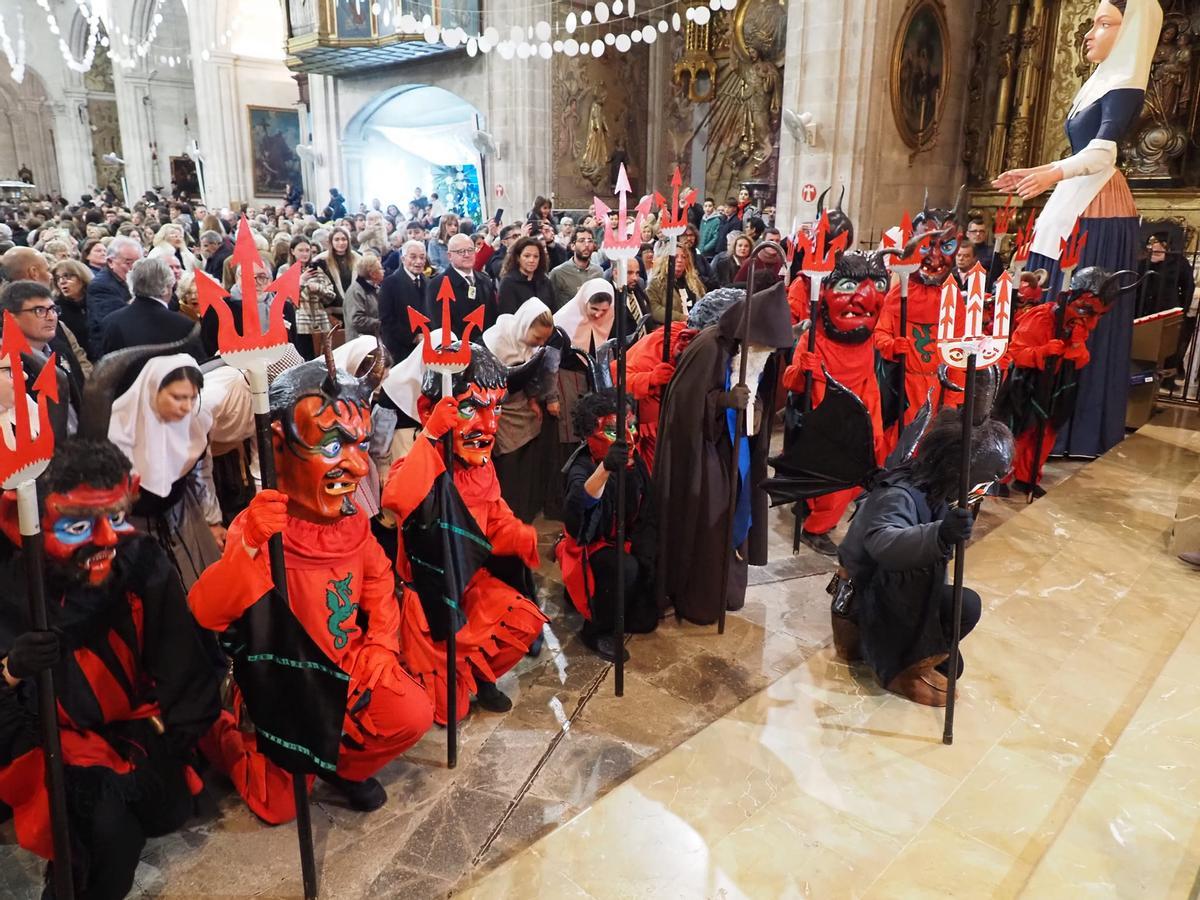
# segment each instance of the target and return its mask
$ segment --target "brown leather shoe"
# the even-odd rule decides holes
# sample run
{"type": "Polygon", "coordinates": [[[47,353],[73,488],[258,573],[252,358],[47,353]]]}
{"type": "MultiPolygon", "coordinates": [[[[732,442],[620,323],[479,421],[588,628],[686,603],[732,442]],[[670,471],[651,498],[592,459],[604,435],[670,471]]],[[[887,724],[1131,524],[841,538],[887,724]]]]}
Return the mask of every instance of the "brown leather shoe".
{"type": "Polygon", "coordinates": [[[905,697],[913,702],[932,707],[945,707],[947,700],[947,679],[934,668],[949,658],[947,653],[923,659],[898,674],[886,687],[888,691],[905,697]]]}

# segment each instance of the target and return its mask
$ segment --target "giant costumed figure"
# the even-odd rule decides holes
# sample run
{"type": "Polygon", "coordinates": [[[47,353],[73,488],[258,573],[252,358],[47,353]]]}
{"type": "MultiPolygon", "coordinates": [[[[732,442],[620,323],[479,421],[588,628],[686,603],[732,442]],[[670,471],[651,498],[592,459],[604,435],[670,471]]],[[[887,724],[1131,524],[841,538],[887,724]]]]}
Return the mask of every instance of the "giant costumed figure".
{"type": "MultiPolygon", "coordinates": [[[[804,392],[808,383],[812,385],[812,406],[819,406],[825,395],[827,377],[836,381],[859,397],[871,418],[877,462],[883,463],[884,442],[880,392],[875,370],[875,350],[872,338],[888,285],[888,273],[883,261],[883,252],[863,253],[855,251],[841,255],[830,274],[822,282],[817,322],[810,323],[814,336],[814,346],[810,351],[806,335],[799,340],[791,365],[784,371],[783,386],[795,393],[804,392]]],[[[859,488],[850,488],[811,499],[800,540],[820,553],[834,556],[838,548],[827,535],[837,525],[849,504],[859,493],[859,488]]]]}
{"type": "Polygon", "coordinates": [[[13,809],[18,844],[40,855],[60,859],[51,849],[45,770],[52,763],[37,732],[39,695],[32,676],[54,666],[72,860],[65,867],[52,862],[53,876],[66,875],[79,897],[120,898],[128,894],[146,839],[176,830],[192,815],[201,784],[194,770],[194,746],[218,714],[217,680],[187,608],[179,576],[156,541],[135,531],[127,519],[139,487],[128,460],[112,443],[75,438],[61,443],[37,488],[44,535],[49,631],[30,618],[25,587],[30,558],[23,550],[17,500],[9,493],[0,502],[0,528],[8,539],[0,549],[0,574],[7,589],[0,607],[0,655],[5,667],[0,691],[0,799],[13,809]]]}
{"type": "MultiPolygon", "coordinates": [[[[539,567],[536,530],[516,517],[502,498],[492,458],[501,406],[511,372],[484,345],[469,344],[469,364],[453,374],[451,396],[443,396],[443,378],[421,364],[421,347],[389,375],[388,390],[404,411],[419,417],[424,427],[407,456],[393,464],[383,491],[382,502],[401,524],[395,567],[403,585],[398,647],[403,660],[435,705],[435,722],[447,723],[452,705],[455,721],[467,716],[471,694],[484,709],[502,712],[511,708],[511,702],[494,683],[522,659],[548,620],[535,603],[496,573],[515,581],[513,566],[539,567]],[[453,568],[460,593],[453,608],[446,607],[445,573],[453,568]],[[448,434],[452,442],[453,477],[447,478],[447,463],[439,445],[448,434]],[[446,642],[452,628],[455,640],[453,677],[447,663],[446,642]],[[443,542],[444,533],[450,535],[450,547],[443,542]]],[[[457,355],[463,348],[455,339],[438,351],[457,355]]],[[[442,332],[434,331],[426,339],[437,348],[442,332]]]]}
{"type": "MultiPolygon", "coordinates": [[[[1118,146],[1130,140],[1130,129],[1138,120],[1163,27],[1163,11],[1158,0],[1100,0],[1083,41],[1084,57],[1097,67],[1076,93],[1064,124],[1072,155],[1041,166],[1005,171],[992,184],[1027,201],[1053,188],[1039,218],[1029,266],[1049,270],[1051,291],[1069,290],[1070,278],[1060,276],[1059,248],[1078,223],[1088,242],[1078,262],[1081,267],[1099,266],[1110,271],[1134,269],[1139,245],[1139,215],[1125,177],[1117,167],[1118,146]]],[[[1077,392],[1079,399],[1058,437],[1059,451],[1072,456],[1097,457],[1124,438],[1134,297],[1117,300],[1117,309],[1102,321],[1088,341],[1092,363],[1080,376],[1077,392]]],[[[1161,129],[1143,132],[1150,153],[1161,129]]]]}

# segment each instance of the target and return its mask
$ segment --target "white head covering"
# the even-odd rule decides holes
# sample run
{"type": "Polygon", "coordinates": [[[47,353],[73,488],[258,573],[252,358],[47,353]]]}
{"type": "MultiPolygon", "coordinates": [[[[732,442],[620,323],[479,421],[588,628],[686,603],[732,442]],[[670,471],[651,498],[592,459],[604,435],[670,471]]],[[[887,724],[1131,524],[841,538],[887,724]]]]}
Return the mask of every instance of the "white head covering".
{"type": "MultiPolygon", "coordinates": [[[[420,421],[417,409],[425,367],[423,360],[424,341],[422,339],[416,347],[401,363],[393,366],[381,385],[382,389],[397,407],[414,421],[420,421]]],[[[441,342],[441,329],[434,329],[430,335],[433,346],[438,346],[441,342]]],[[[451,342],[458,339],[452,332],[450,338],[451,342]]]]}
{"type": "Polygon", "coordinates": [[[188,473],[204,453],[212,420],[211,413],[201,404],[194,405],[190,414],[178,422],[166,422],[160,419],[155,408],[155,399],[165,376],[174,370],[183,367],[200,368],[195,359],[186,353],[151,358],[145,365],[132,386],[114,402],[109,428],[108,437],[132,462],[134,472],[140,477],[142,488],[160,497],[168,496],[174,482],[188,473]]]}
{"type": "Polygon", "coordinates": [[[214,454],[218,445],[235,445],[254,436],[255,427],[251,392],[246,376],[240,369],[226,365],[215,369],[205,374],[200,403],[201,409],[206,410],[212,421],[209,436],[214,445],[214,454]]]}
{"type": "Polygon", "coordinates": [[[1161,34],[1163,13],[1158,0],[1128,0],[1118,36],[1109,56],[1100,63],[1075,96],[1068,117],[1092,104],[1110,91],[1125,88],[1144,90],[1147,85],[1154,54],[1161,34]]]}
{"type": "Polygon", "coordinates": [[[367,355],[377,349],[378,345],[377,339],[372,335],[362,335],[332,350],[336,366],[354,376],[367,355]]]}
{"type": "Polygon", "coordinates": [[[527,345],[524,340],[534,321],[541,316],[551,313],[549,307],[540,299],[533,297],[524,302],[515,313],[500,315],[495,324],[483,333],[483,343],[503,363],[510,366],[526,362],[537,348],[527,345]]]}
{"type": "Polygon", "coordinates": [[[570,338],[573,346],[586,352],[592,352],[594,348],[608,339],[615,319],[615,296],[612,283],[603,278],[592,278],[582,284],[576,295],[554,314],[555,324],[563,329],[570,338]],[[611,300],[607,314],[597,320],[588,316],[587,305],[589,299],[600,294],[605,294],[611,300]]]}

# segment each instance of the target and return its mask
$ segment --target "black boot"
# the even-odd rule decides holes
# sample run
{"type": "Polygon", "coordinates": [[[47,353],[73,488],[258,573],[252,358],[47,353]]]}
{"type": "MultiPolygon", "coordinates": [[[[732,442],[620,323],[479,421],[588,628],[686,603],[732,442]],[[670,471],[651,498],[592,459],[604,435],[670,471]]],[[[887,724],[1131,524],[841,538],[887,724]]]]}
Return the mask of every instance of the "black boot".
{"type": "Polygon", "coordinates": [[[496,687],[495,683],[477,680],[476,702],[479,707],[490,712],[505,713],[512,709],[512,700],[496,687]]]}
{"type": "Polygon", "coordinates": [[[800,541],[818,553],[827,556],[836,557],[838,550],[837,544],[826,534],[814,534],[803,530],[800,535],[800,541]]]}
{"type": "Polygon", "coordinates": [[[352,809],[362,812],[368,812],[376,810],[383,806],[387,800],[386,791],[377,779],[370,778],[360,781],[352,781],[341,777],[335,774],[320,774],[319,778],[342,794],[352,809]]]}
{"type": "MultiPolygon", "coordinates": [[[[618,645],[614,635],[610,633],[606,634],[596,634],[585,628],[580,633],[581,642],[600,658],[611,663],[615,663],[617,658],[617,649],[618,645]]],[[[628,651],[622,648],[624,662],[630,659],[628,651]]]]}

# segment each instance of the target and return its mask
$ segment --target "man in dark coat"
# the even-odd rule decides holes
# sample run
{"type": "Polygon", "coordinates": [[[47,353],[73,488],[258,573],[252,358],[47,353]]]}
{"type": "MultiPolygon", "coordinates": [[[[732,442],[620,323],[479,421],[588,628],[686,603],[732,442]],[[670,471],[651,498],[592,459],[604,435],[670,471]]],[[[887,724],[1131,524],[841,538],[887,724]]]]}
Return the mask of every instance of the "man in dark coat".
{"type": "Polygon", "coordinates": [[[380,337],[393,360],[404,360],[416,345],[408,317],[408,309],[413,308],[425,315],[429,315],[424,299],[426,284],[425,271],[427,255],[424,243],[419,240],[407,240],[402,246],[399,253],[400,263],[395,272],[385,278],[380,286],[379,295],[380,337]]]}
{"type": "MultiPolygon", "coordinates": [[[[851,618],[859,639],[845,644],[848,658],[865,660],[885,688],[926,706],[946,705],[947,663],[953,632],[953,588],[945,582],[948,563],[957,542],[971,537],[972,512],[957,505],[962,444],[961,412],[944,409],[921,440],[915,458],[886,475],[861,504],[839,549],[839,558],[854,588],[851,618]]],[[[972,498],[982,498],[991,484],[1006,475],[1013,463],[1013,437],[1006,426],[989,418],[973,429],[970,480],[972,498]]],[[[968,635],[980,618],[981,602],[977,593],[964,587],[961,635],[968,635]]]]}
{"type": "MultiPolygon", "coordinates": [[[[0,500],[0,574],[7,588],[0,606],[0,799],[12,808],[18,844],[48,859],[51,852],[44,777],[46,762],[37,733],[38,706],[32,678],[53,666],[58,695],[75,892],[77,897],[123,897],[132,889],[134,872],[147,838],[175,831],[192,813],[201,782],[192,767],[195,744],[218,716],[218,680],[187,607],[179,577],[154,539],[138,534],[126,520],[138,487],[127,460],[111,442],[70,439],[60,444],[46,473],[38,480],[45,545],[47,603],[52,631],[33,630],[24,594],[26,582],[15,501],[10,495],[0,500]]],[[[6,887],[22,890],[6,877],[6,887]]]]}
{"type": "Polygon", "coordinates": [[[125,282],[133,265],[143,257],[141,244],[131,238],[119,236],[112,239],[108,247],[106,267],[92,279],[88,286],[86,299],[88,322],[88,334],[79,338],[86,338],[89,359],[96,360],[101,356],[105,321],[109,315],[126,306],[130,300],[130,291],[125,282]]]}
{"type": "MultiPolygon", "coordinates": [[[[106,320],[100,349],[103,355],[132,346],[170,343],[184,339],[193,331],[194,323],[183,314],[170,311],[167,306],[174,284],[174,277],[167,263],[160,258],[140,260],[129,273],[129,285],[135,296],[133,301],[124,308],[115,312],[106,320]]],[[[198,359],[204,359],[203,350],[198,339],[194,346],[186,350],[198,359]]]]}
{"type": "Polygon", "coordinates": [[[485,273],[474,270],[474,244],[471,238],[461,233],[450,237],[448,244],[449,264],[444,271],[429,280],[425,298],[425,305],[434,323],[431,327],[439,327],[441,320],[441,306],[438,297],[443,281],[449,279],[455,298],[451,306],[451,329],[457,336],[463,334],[465,316],[483,304],[484,309],[484,330],[494,324],[498,314],[496,290],[493,281],[485,273]]]}
{"type": "Polygon", "coordinates": [[[677,616],[702,626],[717,622],[722,601],[728,609],[740,609],[744,602],[747,564],[766,564],[767,496],[758,486],[766,476],[766,461],[772,429],[779,364],[776,351],[789,349],[794,341],[783,282],[752,296],[750,305],[747,383],[739,384],[739,356],[746,303],[745,292],[734,289],[711,291],[692,311],[688,324],[704,328],[683,354],[663,398],[663,416],[655,458],[657,506],[662,516],[687,525],[674,530],[659,562],[659,611],[674,607],[677,616]],[[739,475],[732,470],[733,424],[737,409],[745,409],[749,441],[740,441],[739,475]],[[740,477],[735,504],[730,508],[731,477],[740,477]],[[733,544],[725,546],[733,517],[733,544]]]}

